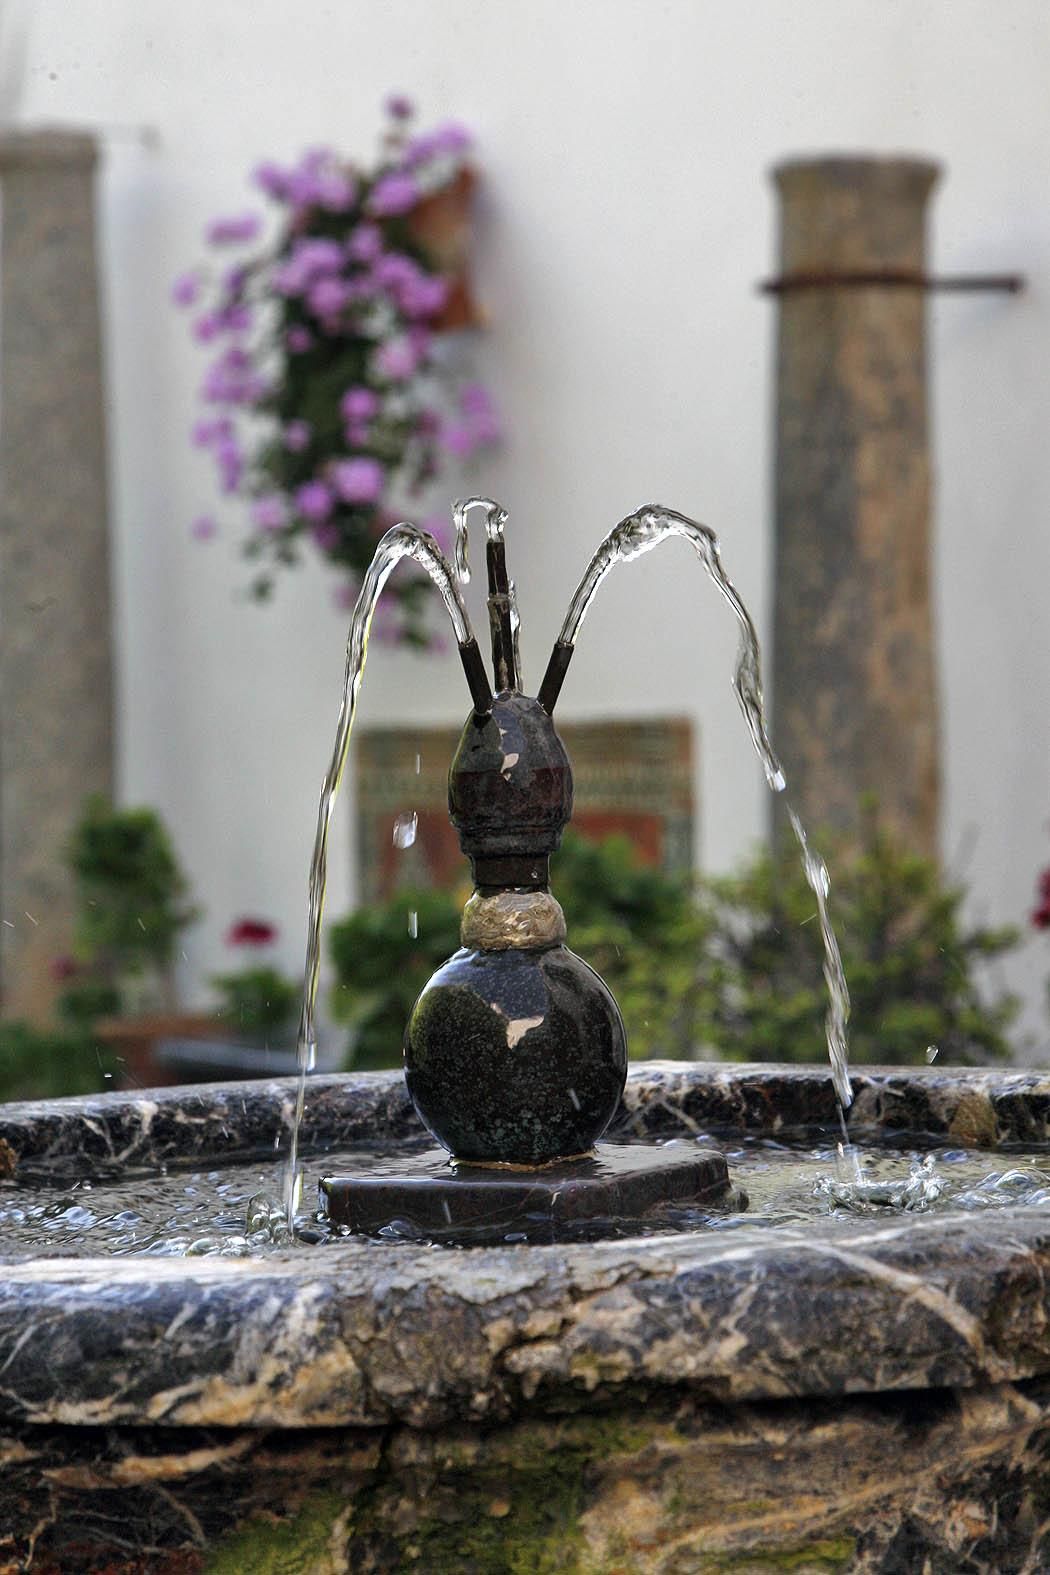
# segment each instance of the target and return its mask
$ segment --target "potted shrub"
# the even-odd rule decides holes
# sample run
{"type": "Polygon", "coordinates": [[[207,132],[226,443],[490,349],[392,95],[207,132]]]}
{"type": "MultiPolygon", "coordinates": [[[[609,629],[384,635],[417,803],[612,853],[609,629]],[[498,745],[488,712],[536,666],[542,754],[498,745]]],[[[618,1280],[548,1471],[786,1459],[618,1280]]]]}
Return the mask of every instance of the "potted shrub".
{"type": "Polygon", "coordinates": [[[122,1081],[132,1085],[157,1083],[156,1041],[167,1036],[204,1037],[215,1032],[215,1014],[185,1013],[176,1010],[172,966],[179,935],[198,915],[187,899],[187,886],[169,836],[158,815],[149,808],[118,809],[97,795],[88,800],[67,849],[67,861],[74,877],[76,914],[74,955],[56,960],[55,968],[66,985],[59,1002],[59,1013],[70,1028],[89,1031],[114,1052],[122,1081]]]}

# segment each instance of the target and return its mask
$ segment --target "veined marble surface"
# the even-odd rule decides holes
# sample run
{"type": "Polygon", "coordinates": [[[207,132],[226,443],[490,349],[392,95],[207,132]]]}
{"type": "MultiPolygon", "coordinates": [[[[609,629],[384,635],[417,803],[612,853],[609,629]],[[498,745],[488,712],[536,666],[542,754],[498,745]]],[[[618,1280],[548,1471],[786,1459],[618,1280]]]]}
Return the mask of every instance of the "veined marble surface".
{"type": "MultiPolygon", "coordinates": [[[[1050,1569],[1050,1210],[1018,1205],[1009,1209],[815,1220],[810,1225],[561,1245],[437,1250],[406,1242],[347,1240],[241,1258],[103,1257],[0,1258],[0,1572],[182,1575],[273,1569],[312,1575],[349,1571],[561,1569],[574,1575],[675,1575],[730,1570],[1008,1575],[1050,1569]]],[[[15,1177],[135,1172],[272,1151],[275,1131],[291,1117],[291,1080],[0,1107],[0,1163],[15,1177]]],[[[765,1133],[827,1136],[836,1109],[825,1069],[649,1064],[633,1067],[617,1124],[640,1135],[765,1133]]],[[[1047,1139],[1050,1079],[1037,1073],[931,1070],[856,1073],[850,1132],[862,1138],[910,1131],[956,1147],[1037,1146],[1047,1139]]],[[[307,1104],[306,1146],[415,1139],[420,1131],[397,1073],[313,1078],[307,1104]]]]}

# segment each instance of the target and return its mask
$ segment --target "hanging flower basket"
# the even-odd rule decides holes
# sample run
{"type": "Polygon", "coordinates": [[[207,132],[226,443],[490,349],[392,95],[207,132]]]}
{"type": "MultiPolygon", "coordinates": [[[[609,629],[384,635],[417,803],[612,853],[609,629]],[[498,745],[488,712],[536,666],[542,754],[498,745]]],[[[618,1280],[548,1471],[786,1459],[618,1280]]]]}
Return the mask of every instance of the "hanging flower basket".
{"type": "MultiPolygon", "coordinates": [[[[456,123],[413,134],[411,105],[399,97],[388,101],[389,123],[378,164],[369,170],[347,162],[328,149],[312,149],[290,168],[267,163],[255,170],[255,184],[277,205],[278,224],[268,243],[255,250],[265,230],[260,215],[250,212],[215,220],[206,231],[211,247],[238,255],[219,275],[201,268],[175,281],[175,301],[192,312],[192,333],[210,355],[200,393],[206,413],[193,427],[193,442],[213,456],[220,493],[247,500],[250,532],[244,548],[256,567],[251,588],[260,600],[273,593],[276,569],[298,563],[304,550],[318,552],[343,574],[339,600],[349,605],[383,531],[397,518],[410,517],[435,532],[446,533],[447,503],[435,512],[427,498],[453,464],[458,470],[499,439],[499,423],[489,391],[439,345],[439,336],[480,323],[469,280],[472,200],[478,177],[469,161],[471,137],[456,123]]],[[[421,646],[430,642],[425,614],[431,593],[426,577],[398,576],[376,631],[421,646]]],[[[208,510],[193,525],[199,540],[217,535],[219,520],[208,510]]]]}

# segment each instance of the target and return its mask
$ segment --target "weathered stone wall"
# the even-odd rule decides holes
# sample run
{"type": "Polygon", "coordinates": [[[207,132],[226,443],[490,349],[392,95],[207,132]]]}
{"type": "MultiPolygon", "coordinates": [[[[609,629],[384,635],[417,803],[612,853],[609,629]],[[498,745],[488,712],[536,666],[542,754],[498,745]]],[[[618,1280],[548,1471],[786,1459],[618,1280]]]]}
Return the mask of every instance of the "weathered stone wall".
{"type": "Polygon", "coordinates": [[[192,1429],[6,1428],[0,1435],[0,1572],[155,1572],[159,1575],[338,1575],[351,1571],[419,1571],[431,1575],[718,1575],[731,1571],[830,1575],[834,1572],[1013,1575],[1048,1568],[1050,1386],[1040,1381],[1022,1386],[718,1408],[699,1403],[686,1392],[656,1391],[606,1410],[599,1392],[584,1414],[534,1417],[500,1429],[454,1428],[442,1432],[333,1430],[275,1433],[192,1429]]]}
{"type": "MultiPolygon", "coordinates": [[[[779,299],[775,505],[775,611],[773,689],[775,736],[793,801],[809,827],[856,828],[863,794],[875,794],[885,819],[914,849],[936,857],[938,822],[938,711],[930,594],[930,473],[926,391],[925,294],[917,287],[823,285],[786,291],[779,299]]],[[[833,158],[785,163],[774,172],[781,203],[781,277],[879,270],[923,272],[925,264],[925,208],[938,168],[918,160],[833,158]]]]}
{"type": "Polygon", "coordinates": [[[0,905],[0,1002],[5,1015],[46,1019],[56,991],[50,962],[71,947],[71,891],[61,854],[86,794],[111,790],[112,746],[110,630],[105,428],[94,226],[95,139],[80,133],[57,131],[7,132],[0,139],[2,218],[0,229],[0,905]]]}

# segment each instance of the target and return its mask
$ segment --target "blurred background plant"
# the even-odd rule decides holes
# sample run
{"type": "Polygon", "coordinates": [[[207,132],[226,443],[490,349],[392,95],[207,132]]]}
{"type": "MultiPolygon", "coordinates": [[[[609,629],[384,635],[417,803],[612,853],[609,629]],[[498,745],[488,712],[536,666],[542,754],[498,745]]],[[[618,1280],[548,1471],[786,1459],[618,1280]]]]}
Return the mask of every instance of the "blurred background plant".
{"type": "MultiPolygon", "coordinates": [[[[987,966],[1003,957],[1018,941],[1018,930],[970,924],[963,918],[964,887],[944,882],[936,863],[906,850],[880,823],[876,810],[870,803],[864,812],[860,843],[847,844],[829,834],[815,838],[833,871],[831,910],[851,996],[850,1051],[854,1063],[921,1064],[929,1051],[954,1064],[980,1064],[1009,1057],[1006,1030],[1018,1011],[1014,996],[986,987],[987,966]]],[[[704,1040],[729,1060],[821,1060],[826,996],[814,898],[806,883],[794,844],[786,841],[776,854],[763,851],[737,874],[703,881],[700,898],[711,927],[702,962],[711,1014],[704,1040]]]]}
{"type": "Polygon", "coordinates": [[[197,911],[186,899],[187,887],[169,836],[157,813],[147,808],[116,809],[103,797],[93,796],[86,803],[67,850],[67,863],[74,877],[76,925],[73,956],[55,959],[54,970],[66,985],[59,1000],[60,1015],[71,1025],[88,1026],[100,1017],[171,1008],[173,995],[172,968],[178,934],[197,917],[197,911]]]}
{"type": "Polygon", "coordinates": [[[88,1027],[71,1025],[41,1030],[19,1020],[0,1022],[0,1101],[47,1098],[100,1092],[113,1086],[119,1060],[114,1051],[97,1039],[88,1027]]]}
{"type": "MultiPolygon", "coordinates": [[[[554,888],[566,914],[572,946],[603,975],[616,996],[627,1026],[632,1055],[692,1055],[704,1019],[700,1005],[705,982],[696,964],[708,921],[693,899],[690,879],[640,864],[629,840],[616,836],[594,844],[569,831],[554,862],[554,888]]],[[[359,1067],[392,1066],[399,1061],[405,1024],[418,993],[434,970],[459,947],[460,915],[468,889],[457,891],[401,891],[391,901],[362,908],[329,929],[329,949],[336,976],[331,998],[332,1016],[352,1028],[348,1060],[359,1067]]]]}
{"type": "MultiPolygon", "coordinates": [[[[553,863],[553,887],[566,913],[570,944],[609,982],[624,1015],[632,1057],[712,1058],[823,1062],[826,995],[813,899],[794,849],[758,854],[735,873],[698,882],[641,864],[626,837],[590,843],[570,831],[553,863]]],[[[1017,1010],[1013,996],[987,989],[981,975],[1016,943],[1017,931],[968,924],[962,917],[964,890],[943,881],[935,864],[902,848],[869,812],[861,846],[839,845],[833,837],[819,838],[834,867],[833,914],[853,1003],[850,1053],[855,1063],[922,1064],[933,1045],[947,1062],[980,1064],[1008,1057],[1006,1031],[1017,1010]]],[[[336,975],[331,1004],[334,1018],[352,1028],[348,1061],[362,1067],[397,1065],[405,1023],[419,990],[436,967],[458,947],[462,892],[404,891],[388,902],[362,908],[329,929],[329,948],[336,975]]]]}
{"type": "Polygon", "coordinates": [[[281,973],[266,956],[277,940],[277,928],[267,921],[254,918],[242,918],[231,926],[226,938],[227,945],[253,955],[253,962],[239,971],[213,976],[212,983],[220,998],[219,1016],[221,1023],[257,1045],[265,1048],[273,1038],[284,1036],[292,1027],[302,992],[301,981],[293,981],[281,973]]]}
{"type": "MultiPolygon", "coordinates": [[[[416,133],[411,101],[396,95],[387,100],[387,128],[375,167],[352,164],[329,149],[311,149],[292,167],[265,162],[254,171],[255,185],[280,208],[279,228],[271,243],[220,271],[198,268],[174,281],[174,302],[193,311],[192,335],[219,353],[207,369],[199,395],[208,412],[193,428],[193,442],[212,453],[221,491],[250,498],[251,533],[244,550],[259,566],[251,588],[260,600],[271,595],[276,567],[296,564],[304,541],[347,575],[340,599],[349,605],[381,535],[405,507],[418,509],[426,487],[440,477],[448,461],[464,462],[499,438],[499,422],[485,386],[457,373],[453,360],[439,349],[438,333],[478,322],[465,274],[473,174],[467,162],[471,136],[458,122],[416,133]]],[[[431,587],[428,577],[408,574],[392,582],[377,619],[376,632],[420,647],[431,643],[424,618],[431,587]]],[[[247,212],[213,220],[205,237],[220,252],[249,245],[263,234],[261,215],[247,212]]],[[[200,540],[216,534],[215,518],[203,513],[192,528],[200,540]]],[[[422,519],[427,529],[448,536],[444,514],[422,519]]]]}

